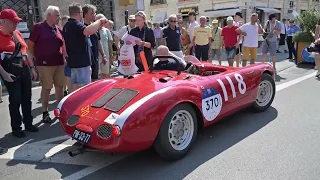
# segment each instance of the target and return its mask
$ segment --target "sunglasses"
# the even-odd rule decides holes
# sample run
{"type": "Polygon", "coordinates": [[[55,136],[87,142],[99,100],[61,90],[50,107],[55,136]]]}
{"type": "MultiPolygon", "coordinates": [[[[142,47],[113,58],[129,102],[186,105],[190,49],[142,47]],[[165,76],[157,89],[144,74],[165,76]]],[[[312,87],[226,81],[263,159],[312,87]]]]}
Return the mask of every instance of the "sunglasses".
{"type": "Polygon", "coordinates": [[[135,22],[135,20],[130,20],[130,22],[135,22]]]}
{"type": "Polygon", "coordinates": [[[170,22],[176,23],[178,21],[173,21],[171,20],[170,22]]]}

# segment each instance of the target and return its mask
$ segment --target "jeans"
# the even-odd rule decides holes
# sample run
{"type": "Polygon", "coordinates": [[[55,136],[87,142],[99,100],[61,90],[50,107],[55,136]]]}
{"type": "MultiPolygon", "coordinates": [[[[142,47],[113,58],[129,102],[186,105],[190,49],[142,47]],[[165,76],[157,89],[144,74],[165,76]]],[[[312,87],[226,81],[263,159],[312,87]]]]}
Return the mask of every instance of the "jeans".
{"type": "Polygon", "coordinates": [[[71,82],[73,85],[77,85],[81,87],[91,83],[91,66],[86,66],[88,67],[76,68],[71,68],[71,82]]]}
{"type": "Polygon", "coordinates": [[[31,98],[32,94],[31,90],[32,86],[31,73],[29,67],[25,66],[23,70],[23,75],[14,82],[10,82],[4,81],[4,83],[6,87],[9,94],[9,110],[11,119],[11,123],[12,131],[20,131],[22,122],[23,122],[25,126],[29,126],[32,125],[33,119],[33,117],[31,113],[32,104],[31,103],[31,98]],[[23,118],[21,115],[20,111],[20,107],[21,106],[23,118]]]}

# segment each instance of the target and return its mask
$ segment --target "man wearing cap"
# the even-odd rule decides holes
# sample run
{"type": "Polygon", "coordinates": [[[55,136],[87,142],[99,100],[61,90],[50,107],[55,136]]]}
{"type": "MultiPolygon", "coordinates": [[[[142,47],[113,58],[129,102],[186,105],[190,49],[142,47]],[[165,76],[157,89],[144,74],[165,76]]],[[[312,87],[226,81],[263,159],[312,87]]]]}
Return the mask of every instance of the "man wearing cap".
{"type": "MultiPolygon", "coordinates": [[[[135,28],[135,15],[130,15],[128,18],[128,25],[122,27],[119,31],[117,35],[117,36],[120,40],[127,32],[129,34],[131,30],[131,29],[135,28]]],[[[123,44],[123,42],[120,43],[123,44]]]]}
{"type": "Polygon", "coordinates": [[[234,63],[234,59],[236,54],[236,49],[240,48],[239,47],[239,44],[242,37],[242,36],[238,34],[236,30],[238,27],[239,26],[234,26],[234,21],[232,17],[230,16],[228,17],[227,18],[227,26],[226,26],[222,29],[221,36],[222,36],[225,50],[229,65],[230,66],[232,67],[234,63]],[[237,37],[240,36],[240,38],[237,37]]]}
{"type": "Polygon", "coordinates": [[[265,62],[268,51],[270,53],[273,65],[274,70],[275,69],[276,57],[277,41],[277,37],[281,32],[281,22],[277,20],[275,14],[271,14],[269,17],[269,21],[267,21],[267,22],[264,29],[264,35],[265,39],[262,44],[262,62],[265,62]]]}
{"type": "Polygon", "coordinates": [[[289,52],[289,57],[287,59],[293,60],[293,56],[296,56],[296,50],[294,46],[293,37],[300,29],[300,27],[294,23],[294,20],[289,20],[289,24],[287,32],[287,44],[289,52]]]}
{"type": "Polygon", "coordinates": [[[216,54],[217,55],[219,64],[220,66],[222,62],[221,49],[223,45],[222,37],[221,36],[222,28],[218,27],[218,20],[216,19],[215,18],[212,22],[213,27],[211,31],[212,35],[212,40],[210,49],[211,49],[209,53],[210,53],[209,61],[212,62],[212,61],[216,54]]]}
{"type": "Polygon", "coordinates": [[[31,95],[32,79],[36,80],[37,76],[32,59],[27,57],[27,46],[20,32],[16,30],[17,24],[22,19],[17,16],[16,12],[10,9],[4,9],[0,15],[0,19],[2,27],[0,27],[0,48],[1,58],[0,73],[9,94],[9,109],[11,120],[12,134],[18,138],[22,138],[27,135],[22,131],[21,127],[22,121],[24,124],[25,130],[31,132],[37,132],[38,128],[33,125],[33,118],[31,112],[31,95]],[[20,105],[22,109],[22,117],[20,111],[20,105]]]}
{"type": "MultiPolygon", "coordinates": [[[[241,54],[242,50],[242,38],[240,39],[239,48],[236,49],[236,54],[235,58],[236,62],[236,67],[239,67],[241,54]]],[[[240,12],[236,12],[234,18],[233,25],[236,26],[240,27],[242,24],[241,20],[243,17],[242,13],[240,12]]],[[[237,37],[240,38],[240,36],[237,37]]]]}

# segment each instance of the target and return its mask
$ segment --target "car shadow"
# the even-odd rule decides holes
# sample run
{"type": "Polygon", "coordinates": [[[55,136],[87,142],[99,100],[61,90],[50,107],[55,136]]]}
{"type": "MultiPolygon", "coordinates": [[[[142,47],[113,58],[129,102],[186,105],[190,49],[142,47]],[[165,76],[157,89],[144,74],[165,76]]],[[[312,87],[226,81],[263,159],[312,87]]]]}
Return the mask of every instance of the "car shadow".
{"type": "Polygon", "coordinates": [[[288,78],[284,78],[277,74],[275,76],[275,81],[277,82],[281,82],[282,80],[286,80],[288,78]]]}
{"type": "Polygon", "coordinates": [[[90,175],[81,179],[83,180],[98,179],[107,175],[109,179],[122,180],[128,179],[132,180],[157,179],[175,180],[184,178],[200,166],[233,146],[261,129],[277,118],[278,114],[277,109],[271,107],[263,113],[253,114],[244,110],[237,113],[223,120],[200,131],[194,145],[189,154],[182,159],[177,161],[167,161],[157,155],[153,149],[150,149],[139,153],[117,162],[90,175]],[[122,173],[118,173],[120,169],[122,173]]]}

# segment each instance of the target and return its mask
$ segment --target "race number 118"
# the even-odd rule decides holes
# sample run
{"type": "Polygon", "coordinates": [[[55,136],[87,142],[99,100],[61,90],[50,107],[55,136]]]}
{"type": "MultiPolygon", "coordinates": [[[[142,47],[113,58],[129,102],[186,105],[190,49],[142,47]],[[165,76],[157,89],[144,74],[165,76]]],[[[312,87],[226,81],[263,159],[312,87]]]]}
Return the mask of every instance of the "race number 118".
{"type": "MultiPolygon", "coordinates": [[[[237,86],[240,93],[241,94],[245,94],[246,90],[246,85],[243,78],[240,74],[236,73],[235,75],[234,73],[234,78],[235,78],[237,82],[236,86],[237,86]]],[[[234,99],[236,97],[236,93],[235,86],[232,80],[229,76],[225,76],[225,77],[227,80],[232,91],[232,95],[234,99]]],[[[225,84],[223,82],[221,79],[217,79],[217,80],[221,87],[223,91],[225,101],[228,101],[228,95],[225,84]]]]}

